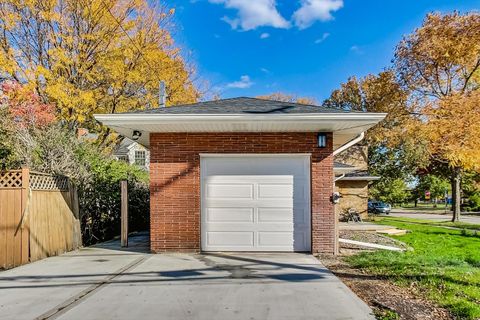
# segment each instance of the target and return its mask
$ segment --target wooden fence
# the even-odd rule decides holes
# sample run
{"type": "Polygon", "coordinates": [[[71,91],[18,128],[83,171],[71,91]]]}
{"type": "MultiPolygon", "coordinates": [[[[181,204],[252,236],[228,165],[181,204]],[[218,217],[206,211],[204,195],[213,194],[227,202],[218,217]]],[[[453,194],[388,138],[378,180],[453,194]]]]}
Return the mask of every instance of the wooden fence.
{"type": "Polygon", "coordinates": [[[72,250],[81,246],[81,233],[78,212],[78,199],[76,190],[66,177],[50,175],[24,169],[0,172],[0,269],[13,267],[72,250]]]}

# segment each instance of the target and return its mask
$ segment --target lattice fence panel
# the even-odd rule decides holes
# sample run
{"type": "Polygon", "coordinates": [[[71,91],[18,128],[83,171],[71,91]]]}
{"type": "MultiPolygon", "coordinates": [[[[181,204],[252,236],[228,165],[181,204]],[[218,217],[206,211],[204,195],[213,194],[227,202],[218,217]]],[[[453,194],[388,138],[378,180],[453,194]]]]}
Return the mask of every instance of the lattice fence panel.
{"type": "Polygon", "coordinates": [[[30,179],[30,188],[33,190],[53,190],[68,191],[68,178],[63,176],[55,176],[47,175],[31,174],[30,179]]]}
{"type": "Polygon", "coordinates": [[[7,171],[5,172],[0,172],[0,188],[21,188],[22,186],[22,172],[20,171],[7,171]]]}

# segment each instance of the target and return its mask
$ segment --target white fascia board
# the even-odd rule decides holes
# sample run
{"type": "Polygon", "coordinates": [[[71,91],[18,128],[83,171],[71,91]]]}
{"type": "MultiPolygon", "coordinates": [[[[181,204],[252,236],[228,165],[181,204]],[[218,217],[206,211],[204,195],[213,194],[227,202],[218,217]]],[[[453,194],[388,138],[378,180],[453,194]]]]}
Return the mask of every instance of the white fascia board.
{"type": "Polygon", "coordinates": [[[382,178],[378,176],[366,176],[350,177],[346,176],[339,180],[344,181],[374,181],[379,180],[382,178]]]}

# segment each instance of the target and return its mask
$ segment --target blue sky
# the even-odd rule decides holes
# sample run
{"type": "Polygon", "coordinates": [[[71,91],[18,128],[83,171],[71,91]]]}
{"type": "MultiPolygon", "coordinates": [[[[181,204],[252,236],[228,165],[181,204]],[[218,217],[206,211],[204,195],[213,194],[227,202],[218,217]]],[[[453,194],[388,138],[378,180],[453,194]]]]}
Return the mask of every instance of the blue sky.
{"type": "Polygon", "coordinates": [[[174,36],[188,60],[196,66],[199,78],[208,81],[210,89],[207,96],[218,92],[222,98],[241,96],[255,96],[279,91],[304,96],[314,97],[319,102],[328,97],[330,92],[353,75],[360,77],[370,73],[377,73],[390,64],[395,46],[405,34],[411,32],[420,25],[425,15],[431,11],[447,12],[455,10],[462,12],[480,9],[480,0],[415,0],[239,0],[169,0],[168,5],[176,9],[175,18],[176,29],[174,36]]]}

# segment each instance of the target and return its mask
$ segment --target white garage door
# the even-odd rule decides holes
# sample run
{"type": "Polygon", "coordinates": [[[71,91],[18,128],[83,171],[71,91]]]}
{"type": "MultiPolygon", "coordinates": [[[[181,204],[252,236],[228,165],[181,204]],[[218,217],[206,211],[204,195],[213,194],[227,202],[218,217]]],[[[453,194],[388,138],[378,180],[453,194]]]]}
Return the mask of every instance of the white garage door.
{"type": "Polygon", "coordinates": [[[310,159],[308,155],[275,155],[201,155],[202,211],[202,250],[207,251],[310,251],[310,159]]]}

